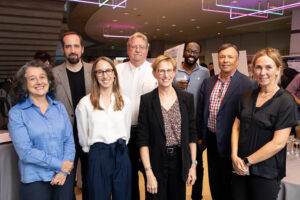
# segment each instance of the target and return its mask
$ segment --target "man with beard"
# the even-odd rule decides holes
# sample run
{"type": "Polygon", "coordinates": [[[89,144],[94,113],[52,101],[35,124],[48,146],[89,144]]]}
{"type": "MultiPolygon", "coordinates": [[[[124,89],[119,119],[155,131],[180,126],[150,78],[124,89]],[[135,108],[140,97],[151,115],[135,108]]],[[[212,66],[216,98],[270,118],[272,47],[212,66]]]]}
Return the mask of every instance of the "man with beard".
{"type": "MultiPolygon", "coordinates": [[[[80,158],[81,164],[82,188],[82,199],[84,200],[88,199],[87,194],[86,180],[87,166],[87,154],[83,152],[78,140],[78,135],[76,121],[74,112],[77,105],[80,99],[90,92],[91,88],[91,71],[92,65],[82,61],[81,57],[84,51],[83,42],[82,37],[78,33],[74,32],[67,32],[63,34],[61,39],[62,47],[61,49],[64,54],[66,59],[64,63],[58,66],[53,69],[53,74],[55,78],[56,84],[56,100],[61,101],[64,105],[67,111],[73,126],[73,131],[76,148],[76,154],[74,164],[74,168],[72,172],[75,179],[76,170],[79,157],[80,158]]],[[[75,194],[74,197],[75,200],[75,194]]]]}
{"type": "MultiPolygon", "coordinates": [[[[197,103],[199,100],[199,96],[200,88],[202,84],[203,80],[209,77],[209,70],[206,68],[198,65],[197,60],[199,59],[200,47],[196,42],[190,42],[185,46],[184,55],[184,61],[181,66],[178,67],[174,80],[174,84],[176,88],[184,90],[193,94],[194,96],[194,102],[195,112],[197,109],[197,103]],[[183,77],[186,77],[185,80],[183,80],[183,77]]],[[[198,160],[197,169],[197,180],[193,186],[192,195],[193,200],[202,200],[202,193],[203,173],[202,156],[201,141],[199,139],[197,149],[197,162],[198,160]]]]}
{"type": "MultiPolygon", "coordinates": [[[[126,96],[130,99],[132,107],[131,129],[130,138],[128,145],[129,154],[132,166],[132,200],[140,200],[139,191],[139,185],[138,172],[142,165],[140,164],[139,153],[136,142],[136,138],[138,121],[138,117],[140,102],[140,96],[144,94],[153,90],[157,86],[157,82],[152,73],[151,63],[146,60],[148,52],[149,46],[148,40],[146,36],[141,33],[137,32],[130,36],[127,42],[127,53],[129,57],[129,61],[119,64],[116,66],[119,78],[119,81],[122,92],[122,94],[126,96]]],[[[148,199],[148,193],[146,193],[146,199],[148,199]]],[[[147,170],[146,174],[150,172],[147,170]]]]}

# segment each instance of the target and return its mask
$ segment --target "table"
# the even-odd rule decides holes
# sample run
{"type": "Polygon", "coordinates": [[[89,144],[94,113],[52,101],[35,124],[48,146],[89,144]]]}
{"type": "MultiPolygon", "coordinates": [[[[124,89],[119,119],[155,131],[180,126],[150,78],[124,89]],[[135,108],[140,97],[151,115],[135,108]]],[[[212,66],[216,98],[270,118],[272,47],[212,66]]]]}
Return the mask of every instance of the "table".
{"type": "Polygon", "coordinates": [[[288,155],[290,156],[287,156],[286,172],[286,176],[281,182],[281,188],[279,192],[277,200],[299,200],[300,198],[300,157],[297,157],[293,155],[288,155]]]}
{"type": "Polygon", "coordinates": [[[12,143],[7,143],[9,144],[0,144],[0,200],[19,200],[19,191],[20,177],[18,169],[18,157],[15,151],[12,143]]]}

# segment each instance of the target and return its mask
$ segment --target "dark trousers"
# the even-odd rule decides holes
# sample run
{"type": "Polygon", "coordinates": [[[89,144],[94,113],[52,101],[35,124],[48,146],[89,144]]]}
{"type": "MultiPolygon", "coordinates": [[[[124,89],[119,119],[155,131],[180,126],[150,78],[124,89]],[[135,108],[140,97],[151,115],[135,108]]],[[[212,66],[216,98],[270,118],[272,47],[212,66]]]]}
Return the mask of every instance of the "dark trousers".
{"type": "Polygon", "coordinates": [[[38,182],[28,183],[21,183],[20,186],[20,196],[21,200],[72,200],[73,198],[73,193],[74,183],[73,181],[75,176],[72,172],[71,175],[67,176],[67,178],[64,185],[63,186],[59,186],[55,185],[55,186],[50,185],[50,182],[36,181],[38,182]]]}
{"type": "Polygon", "coordinates": [[[197,145],[197,159],[198,163],[196,168],[197,178],[195,184],[193,185],[192,192],[192,200],[202,200],[202,196],[203,178],[203,162],[202,153],[203,153],[201,148],[197,145]]]}
{"type": "MultiPolygon", "coordinates": [[[[74,172],[74,180],[72,181],[75,181],[77,168],[79,158],[81,162],[81,168],[82,186],[82,200],[88,200],[87,180],[88,159],[88,154],[82,151],[82,147],[78,144],[77,146],[76,144],[76,153],[74,161],[74,167],[72,171],[73,174],[74,172]]],[[[74,193],[73,198],[73,200],[75,200],[76,199],[75,194],[75,192],[72,193],[74,193]]],[[[74,192],[74,189],[73,190],[74,192]]]]}
{"type": "MultiPolygon", "coordinates": [[[[140,154],[136,144],[136,138],[138,133],[137,131],[137,127],[132,127],[131,129],[131,133],[130,140],[128,144],[128,148],[130,160],[131,161],[132,173],[132,181],[131,192],[132,200],[140,200],[139,185],[139,178],[138,173],[140,169],[143,172],[142,168],[143,170],[142,164],[140,160],[140,154]]],[[[147,200],[148,200],[147,196],[146,199],[147,200]]]]}
{"type": "Polygon", "coordinates": [[[88,192],[90,200],[110,200],[112,195],[112,200],[131,200],[131,166],[127,148],[125,140],[119,139],[118,141],[112,144],[99,143],[95,143],[91,148],[89,152],[88,161],[88,178],[87,176],[88,184],[88,192]]]}
{"type": "Polygon", "coordinates": [[[176,150],[171,153],[167,153],[167,157],[164,161],[163,166],[163,173],[161,177],[156,177],[158,182],[158,193],[156,194],[151,194],[147,192],[148,196],[150,200],[185,200],[186,198],[186,184],[182,179],[182,163],[181,150],[182,149],[178,148],[176,150]]]}
{"type": "Polygon", "coordinates": [[[215,134],[209,131],[207,134],[207,151],[208,167],[209,181],[212,198],[214,200],[231,200],[231,187],[232,167],[232,163],[230,157],[220,157],[218,152],[216,138],[215,134]]]}
{"type": "Polygon", "coordinates": [[[280,181],[267,179],[253,175],[247,176],[241,176],[234,174],[232,178],[232,192],[233,200],[276,200],[280,189],[280,181]]]}

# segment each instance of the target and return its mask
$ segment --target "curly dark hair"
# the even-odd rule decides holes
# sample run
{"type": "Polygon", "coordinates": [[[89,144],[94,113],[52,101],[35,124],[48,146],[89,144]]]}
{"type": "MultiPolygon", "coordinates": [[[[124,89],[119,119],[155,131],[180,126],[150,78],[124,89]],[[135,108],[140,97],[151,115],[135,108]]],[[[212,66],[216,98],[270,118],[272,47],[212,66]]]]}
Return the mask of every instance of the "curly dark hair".
{"type": "Polygon", "coordinates": [[[18,70],[15,75],[13,79],[12,86],[12,91],[15,102],[20,102],[25,100],[28,95],[28,93],[26,79],[25,75],[29,67],[38,67],[45,71],[49,82],[49,89],[47,94],[52,98],[54,98],[55,90],[55,82],[54,77],[50,68],[45,65],[42,61],[36,59],[34,60],[29,61],[18,70]]]}

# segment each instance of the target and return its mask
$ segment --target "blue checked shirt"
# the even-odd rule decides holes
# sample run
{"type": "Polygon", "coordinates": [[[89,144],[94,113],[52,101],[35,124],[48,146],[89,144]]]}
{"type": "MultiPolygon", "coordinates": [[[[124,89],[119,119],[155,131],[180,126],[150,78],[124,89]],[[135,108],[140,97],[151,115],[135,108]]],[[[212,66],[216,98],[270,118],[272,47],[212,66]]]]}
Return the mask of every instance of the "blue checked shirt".
{"type": "Polygon", "coordinates": [[[51,181],[57,172],[59,173],[64,160],[68,160],[73,162],[75,155],[75,149],[72,126],[67,113],[62,103],[53,100],[47,96],[48,103],[48,107],[44,115],[32,101],[28,96],[25,101],[19,103],[12,108],[9,112],[9,123],[8,128],[16,151],[19,157],[19,168],[21,176],[21,183],[29,183],[37,181],[51,181]]]}

